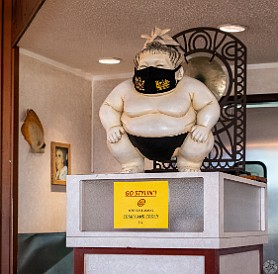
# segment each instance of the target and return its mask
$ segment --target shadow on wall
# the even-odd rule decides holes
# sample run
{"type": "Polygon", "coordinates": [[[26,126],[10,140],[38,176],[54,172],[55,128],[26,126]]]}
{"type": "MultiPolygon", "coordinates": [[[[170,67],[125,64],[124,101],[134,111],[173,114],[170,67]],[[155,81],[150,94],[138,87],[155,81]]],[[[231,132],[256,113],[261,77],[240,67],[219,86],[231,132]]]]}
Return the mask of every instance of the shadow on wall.
{"type": "Polygon", "coordinates": [[[72,248],[66,248],[66,233],[42,233],[36,234],[29,233],[25,234],[18,234],[18,274],[44,274],[42,273],[51,274],[73,274],[73,255],[72,248]]]}

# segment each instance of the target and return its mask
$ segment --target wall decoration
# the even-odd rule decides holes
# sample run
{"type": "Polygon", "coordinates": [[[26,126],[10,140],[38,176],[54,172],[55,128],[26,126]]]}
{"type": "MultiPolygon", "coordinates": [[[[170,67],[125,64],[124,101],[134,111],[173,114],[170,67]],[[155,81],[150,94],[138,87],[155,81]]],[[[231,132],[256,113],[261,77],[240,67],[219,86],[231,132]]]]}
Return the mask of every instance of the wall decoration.
{"type": "Polygon", "coordinates": [[[72,174],[71,173],[71,149],[70,144],[51,142],[51,183],[57,185],[66,185],[66,175],[72,174]]]}
{"type": "MultiPolygon", "coordinates": [[[[246,76],[247,66],[247,48],[238,38],[231,34],[227,33],[215,28],[204,27],[185,30],[173,36],[173,37],[181,46],[187,64],[183,64],[187,74],[200,80],[210,88],[217,99],[221,108],[221,114],[218,122],[212,129],[214,137],[214,148],[204,160],[201,169],[203,171],[221,171],[236,174],[241,174],[245,169],[246,147],[246,94],[247,88],[246,84],[247,80],[246,76]]],[[[172,159],[168,161],[154,161],[154,170],[157,172],[162,170],[173,171],[177,171],[177,159],[172,159]]]]}
{"type": "Polygon", "coordinates": [[[25,139],[29,144],[31,148],[31,151],[35,153],[44,153],[45,145],[46,147],[44,140],[44,130],[40,120],[34,110],[28,108],[24,122],[21,128],[21,131],[25,139]]]}

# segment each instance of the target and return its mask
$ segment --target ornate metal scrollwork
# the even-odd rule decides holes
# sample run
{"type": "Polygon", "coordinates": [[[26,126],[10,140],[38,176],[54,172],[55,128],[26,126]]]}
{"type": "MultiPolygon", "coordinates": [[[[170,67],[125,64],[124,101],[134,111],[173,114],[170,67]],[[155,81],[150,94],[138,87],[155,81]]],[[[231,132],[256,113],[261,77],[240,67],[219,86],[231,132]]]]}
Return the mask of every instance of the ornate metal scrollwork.
{"type": "MultiPolygon", "coordinates": [[[[213,133],[215,137],[215,144],[213,149],[203,163],[202,170],[207,171],[216,171],[239,172],[245,168],[246,125],[246,68],[247,50],[245,46],[241,41],[231,34],[219,30],[214,28],[196,28],[183,31],[173,36],[180,44],[184,52],[184,55],[187,62],[194,56],[208,56],[211,60],[215,59],[219,60],[223,68],[226,72],[227,77],[225,94],[220,98],[219,103],[221,107],[221,115],[219,121],[213,129],[213,133]],[[235,163],[242,162],[240,167],[235,163]]],[[[165,165],[154,160],[154,169],[176,170],[175,159],[165,165]]]]}

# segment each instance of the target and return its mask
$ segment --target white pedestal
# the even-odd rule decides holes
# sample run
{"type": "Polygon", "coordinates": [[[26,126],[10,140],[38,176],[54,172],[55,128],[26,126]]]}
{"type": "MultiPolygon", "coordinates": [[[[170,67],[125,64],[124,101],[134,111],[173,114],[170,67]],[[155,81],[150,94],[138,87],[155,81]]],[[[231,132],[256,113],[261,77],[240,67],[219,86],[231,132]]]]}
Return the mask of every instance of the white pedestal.
{"type": "Polygon", "coordinates": [[[178,173],[109,174],[73,175],[67,177],[67,246],[76,248],[76,267],[86,266],[86,273],[130,273],[130,267],[137,264],[138,271],[146,273],[168,273],[168,268],[177,270],[171,273],[211,273],[232,274],[261,273],[261,262],[262,244],[267,243],[266,192],[266,184],[218,172],[208,173],[178,173]],[[169,230],[138,230],[126,229],[121,231],[113,229],[113,186],[115,181],[151,181],[167,180],[169,188],[169,230]],[[240,266],[244,268],[235,272],[231,268],[240,266]],[[249,268],[251,272],[242,266],[248,262],[250,264],[249,268]],[[77,261],[78,256],[83,258],[81,263],[77,261]],[[214,260],[213,265],[209,261],[214,260]],[[188,260],[192,260],[191,264],[188,260]]]}

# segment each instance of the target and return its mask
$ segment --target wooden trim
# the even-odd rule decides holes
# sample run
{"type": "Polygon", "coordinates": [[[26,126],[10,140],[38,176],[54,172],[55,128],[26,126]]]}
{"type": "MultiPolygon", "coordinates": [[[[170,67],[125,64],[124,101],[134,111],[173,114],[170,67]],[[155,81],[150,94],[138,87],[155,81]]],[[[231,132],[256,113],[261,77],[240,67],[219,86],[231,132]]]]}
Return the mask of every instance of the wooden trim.
{"type": "Polygon", "coordinates": [[[209,255],[207,256],[205,256],[205,274],[219,274],[220,269],[219,262],[219,250],[209,250],[209,255]]]}
{"type": "Polygon", "coordinates": [[[260,245],[259,248],[259,253],[260,259],[259,257],[260,263],[260,273],[263,274],[264,274],[263,267],[264,262],[263,253],[263,245],[260,245]]]}
{"type": "Polygon", "coordinates": [[[12,252],[13,252],[11,243],[12,239],[11,235],[12,231],[11,218],[12,220],[11,209],[11,204],[12,198],[11,194],[12,178],[12,164],[11,160],[12,148],[11,128],[12,98],[12,69],[11,62],[12,58],[11,47],[11,20],[8,19],[11,17],[12,6],[11,1],[2,1],[2,12],[3,16],[2,21],[1,54],[2,55],[1,62],[2,71],[1,72],[1,132],[1,205],[1,273],[10,273],[13,263],[12,252]]]}
{"type": "Polygon", "coordinates": [[[17,266],[17,258],[18,250],[17,246],[18,238],[18,164],[19,158],[18,160],[19,154],[19,48],[15,47],[12,52],[13,61],[12,59],[13,71],[12,87],[13,93],[13,115],[12,119],[13,123],[13,134],[12,132],[13,140],[13,158],[12,163],[13,161],[12,188],[12,192],[13,202],[12,213],[13,217],[12,219],[13,233],[12,238],[13,236],[13,270],[16,274],[17,266]]]}
{"type": "MultiPolygon", "coordinates": [[[[247,104],[258,103],[263,103],[278,102],[278,93],[271,93],[269,94],[256,94],[246,95],[246,102],[247,104]]],[[[234,96],[229,96],[229,101],[234,101],[234,96]]]]}
{"type": "Polygon", "coordinates": [[[33,1],[32,3],[28,0],[0,0],[0,17],[1,23],[0,32],[1,36],[0,47],[0,81],[1,85],[0,108],[1,117],[0,122],[0,133],[1,137],[0,148],[0,203],[1,215],[0,238],[0,273],[6,274],[17,273],[17,245],[18,193],[18,133],[19,87],[19,52],[15,45],[19,38],[24,32],[38,10],[44,1],[40,0],[33,1]],[[31,7],[35,2],[41,5],[31,9],[32,13],[29,9],[22,10],[22,6],[27,7],[31,7]],[[17,28],[13,30],[14,24],[17,24],[17,28]]]}
{"type": "Polygon", "coordinates": [[[75,248],[73,249],[74,261],[74,273],[76,274],[76,273],[80,274],[84,274],[84,255],[89,252],[86,252],[90,249],[77,248],[75,248]]]}
{"type": "Polygon", "coordinates": [[[176,248],[74,248],[74,252],[77,252],[78,256],[80,256],[80,254],[117,254],[146,255],[171,255],[175,256],[180,255],[204,256],[211,255],[210,253],[216,249],[198,249],[176,248]]]}
{"type": "Polygon", "coordinates": [[[12,2],[14,2],[13,13],[13,18],[12,25],[13,23],[12,42],[12,47],[16,46],[16,45],[27,29],[31,23],[35,16],[42,6],[44,4],[45,0],[25,0],[27,1],[20,0],[16,0],[12,2]]]}
{"type": "Polygon", "coordinates": [[[13,232],[12,217],[13,219],[12,210],[12,176],[13,164],[12,160],[13,150],[13,132],[12,128],[13,126],[12,117],[14,104],[13,101],[12,79],[13,81],[12,52],[11,42],[12,24],[12,0],[2,0],[1,27],[2,25],[1,46],[1,273],[12,273],[13,269],[13,232]]]}
{"type": "MultiPolygon", "coordinates": [[[[1,36],[0,45],[0,83],[1,83],[0,87],[1,91],[0,102],[0,111],[1,115],[0,124],[0,134],[1,138],[0,147],[0,152],[2,149],[2,103],[2,78],[3,80],[2,74],[3,66],[2,62],[3,57],[2,48],[2,42],[4,37],[2,28],[3,20],[3,0],[1,0],[0,3],[0,17],[1,23],[0,32],[1,36]]],[[[3,206],[2,205],[2,195],[3,197],[2,190],[2,153],[0,153],[0,188],[1,186],[0,193],[1,197],[0,198],[0,208],[1,216],[0,235],[0,265],[2,265],[2,262],[4,258],[2,255],[2,232],[4,228],[1,226],[3,226],[2,223],[3,222],[2,217],[3,206]]],[[[0,268],[0,272],[1,274],[1,270],[0,268]]]]}
{"type": "Polygon", "coordinates": [[[273,93],[269,94],[262,94],[248,95],[246,96],[248,105],[250,103],[261,103],[274,102],[278,102],[278,93],[273,93]]]}

